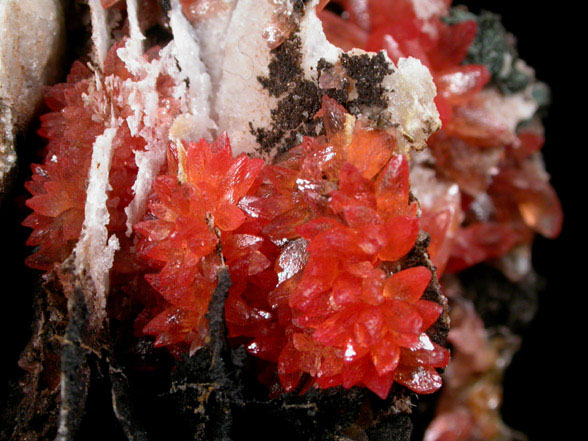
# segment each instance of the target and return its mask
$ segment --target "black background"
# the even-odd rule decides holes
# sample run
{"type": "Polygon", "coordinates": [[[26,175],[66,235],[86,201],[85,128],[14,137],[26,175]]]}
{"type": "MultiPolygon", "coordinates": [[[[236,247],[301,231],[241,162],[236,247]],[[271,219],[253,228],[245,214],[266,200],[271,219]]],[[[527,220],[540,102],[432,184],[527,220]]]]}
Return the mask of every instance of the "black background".
{"type": "MultiPolygon", "coordinates": [[[[563,232],[557,240],[537,239],[534,246],[534,266],[546,280],[546,288],[540,295],[540,308],[536,318],[524,336],[523,344],[506,375],[503,413],[506,422],[511,426],[528,434],[531,441],[550,439],[563,440],[584,438],[579,430],[581,419],[577,412],[586,410],[585,398],[586,364],[582,356],[587,346],[583,323],[588,321],[585,311],[585,275],[582,267],[586,250],[584,214],[580,212],[587,201],[586,192],[588,171],[584,165],[588,123],[584,121],[586,101],[586,68],[579,63],[586,58],[586,38],[580,35],[586,26],[579,10],[571,10],[582,2],[544,2],[525,0],[498,1],[494,0],[473,0],[454,3],[467,4],[474,13],[484,9],[502,14],[505,27],[518,37],[518,46],[521,57],[534,67],[538,78],[549,84],[552,90],[552,105],[545,123],[547,141],[543,151],[547,169],[552,176],[552,182],[561,199],[565,215],[563,232]]],[[[0,403],[4,402],[8,389],[6,380],[17,375],[16,361],[30,334],[32,284],[35,274],[21,265],[27,252],[24,246],[28,231],[19,226],[24,216],[24,191],[20,191],[16,199],[3,201],[0,228],[4,235],[0,241],[2,261],[0,276],[2,283],[0,290],[0,363],[5,374],[0,385],[0,403]]],[[[30,161],[31,149],[23,146],[30,153],[22,161],[30,161]]],[[[22,178],[17,184],[22,188],[22,178]]]]}
{"type": "Polygon", "coordinates": [[[543,152],[547,170],[551,175],[553,185],[561,199],[564,212],[564,225],[560,237],[553,241],[538,237],[534,245],[533,260],[537,272],[546,279],[546,287],[540,294],[540,305],[538,313],[529,330],[525,333],[522,346],[506,375],[503,412],[505,421],[511,426],[528,434],[531,441],[552,439],[556,440],[585,439],[580,428],[582,418],[577,412],[585,413],[585,369],[586,363],[582,354],[586,345],[582,323],[587,322],[585,299],[586,291],[583,264],[586,247],[585,234],[586,222],[581,220],[585,213],[587,171],[585,165],[586,123],[581,120],[585,118],[586,88],[582,84],[586,77],[581,61],[584,57],[586,38],[579,35],[585,27],[585,15],[577,8],[581,2],[564,2],[473,0],[464,2],[475,12],[485,9],[502,15],[505,28],[517,36],[520,57],[536,70],[537,78],[550,85],[552,93],[552,105],[544,122],[547,140],[543,152]]]}

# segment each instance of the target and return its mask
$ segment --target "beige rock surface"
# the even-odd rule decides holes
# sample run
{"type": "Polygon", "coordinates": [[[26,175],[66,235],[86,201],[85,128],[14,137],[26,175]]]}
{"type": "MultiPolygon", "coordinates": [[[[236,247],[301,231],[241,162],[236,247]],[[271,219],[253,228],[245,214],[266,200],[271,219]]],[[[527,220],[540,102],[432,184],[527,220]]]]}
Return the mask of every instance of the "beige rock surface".
{"type": "Polygon", "coordinates": [[[14,148],[14,138],[17,132],[25,128],[40,104],[43,86],[56,80],[61,68],[61,57],[65,44],[65,29],[62,0],[0,0],[0,182],[0,193],[4,191],[7,178],[16,161],[16,154],[14,148]]]}

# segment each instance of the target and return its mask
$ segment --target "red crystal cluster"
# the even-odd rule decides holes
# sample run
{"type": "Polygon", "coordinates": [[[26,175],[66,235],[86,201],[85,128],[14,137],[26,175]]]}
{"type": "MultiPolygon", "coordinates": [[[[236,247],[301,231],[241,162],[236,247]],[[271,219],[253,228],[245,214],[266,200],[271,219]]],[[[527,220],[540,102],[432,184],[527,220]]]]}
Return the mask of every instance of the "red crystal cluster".
{"type": "Polygon", "coordinates": [[[541,124],[537,121],[524,128],[513,128],[489,109],[497,103],[491,102],[492,96],[480,92],[491,80],[486,66],[463,63],[477,32],[477,21],[467,20],[451,25],[444,22],[452,2],[448,0],[433,0],[428,2],[424,11],[419,10],[419,2],[411,0],[390,0],[368,1],[343,0],[338,2],[346,11],[346,20],[324,9],[321,14],[328,38],[343,48],[360,47],[372,51],[385,50],[393,61],[409,56],[417,58],[429,68],[439,92],[435,100],[443,124],[442,129],[431,137],[428,143],[433,157],[437,180],[458,183],[461,196],[461,204],[455,205],[455,198],[447,194],[437,194],[428,206],[423,206],[422,228],[432,236],[430,253],[439,273],[444,271],[457,272],[481,262],[501,257],[518,245],[531,243],[535,231],[552,239],[560,233],[563,218],[560,202],[535,154],[541,149],[544,141],[541,124]]]}
{"type": "Polygon", "coordinates": [[[92,113],[83,106],[82,94],[88,93],[92,80],[90,71],[81,63],[74,63],[66,83],[54,86],[46,92],[45,102],[52,112],[42,116],[39,134],[49,141],[45,149],[45,161],[43,165],[33,164],[32,169],[32,180],[25,184],[27,189],[33,195],[26,203],[33,211],[22,224],[34,230],[27,241],[27,245],[39,247],[35,252],[26,259],[27,266],[48,271],[56,263],[62,262],[71,252],[80,234],[84,217],[84,206],[86,197],[85,184],[91,158],[92,146],[95,138],[102,133],[104,127],[92,121],[92,113]],[[68,162],[67,167],[61,163],[66,157],[68,162]],[[83,131],[79,130],[78,123],[84,127],[83,131]]]}
{"type": "Polygon", "coordinates": [[[182,342],[189,345],[191,351],[195,351],[203,345],[207,332],[206,314],[211,296],[216,284],[218,270],[222,264],[221,255],[217,250],[227,248],[229,262],[237,268],[253,251],[248,247],[243,247],[245,255],[235,256],[232,248],[238,240],[234,240],[235,232],[246,221],[246,215],[236,205],[250,190],[265,161],[258,159],[250,159],[244,154],[234,159],[228,139],[225,134],[210,145],[205,141],[187,144],[186,149],[179,145],[175,158],[170,152],[167,174],[158,176],[153,183],[154,196],[149,205],[150,219],[136,224],[134,228],[141,236],[138,246],[138,255],[160,272],[146,275],[148,281],[166,301],[168,305],[144,327],[145,333],[157,336],[156,345],[168,345],[182,342]]]}
{"type": "MultiPolygon", "coordinates": [[[[278,319],[285,332],[286,344],[278,356],[279,375],[285,390],[292,390],[297,386],[303,373],[311,374],[311,383],[323,387],[364,385],[384,398],[387,394],[395,380],[420,393],[432,392],[440,386],[440,378],[433,367],[446,366],[449,352],[430,341],[425,332],[438,318],[442,310],[438,304],[420,299],[431,278],[429,270],[420,266],[390,275],[389,266],[406,255],[413,248],[419,229],[415,203],[410,203],[408,189],[408,165],[405,157],[394,153],[395,140],[386,133],[363,128],[359,122],[353,122],[336,103],[325,97],[322,112],[327,133],[326,139],[310,139],[290,152],[284,162],[291,176],[288,182],[282,181],[280,193],[288,190],[290,200],[299,201],[292,209],[281,214],[264,228],[274,241],[297,240],[307,244],[304,270],[280,285],[269,297],[270,304],[278,313],[278,319]],[[343,128],[347,124],[353,125],[351,132],[343,128]],[[303,206],[304,217],[299,215],[303,206]]],[[[249,347],[252,351],[273,361],[276,355],[270,349],[275,330],[256,338],[249,347]]],[[[284,248],[278,260],[279,269],[287,274],[294,272],[290,267],[300,253],[296,246],[284,248]]]]}
{"type": "Polygon", "coordinates": [[[416,267],[393,273],[389,269],[413,249],[419,230],[416,204],[409,199],[408,164],[404,156],[395,153],[395,139],[385,132],[366,129],[333,100],[324,97],[321,113],[328,136],[307,138],[273,166],[242,155],[233,160],[226,136],[209,146],[205,141],[187,145],[184,162],[181,148],[171,160],[167,175],[158,177],[154,184],[155,197],[150,204],[150,219],[136,225],[135,230],[140,234],[139,253],[161,272],[146,276],[152,285],[169,303],[143,330],[157,336],[156,345],[188,344],[192,351],[201,346],[206,335],[205,315],[215,282],[214,277],[223,259],[228,266],[233,283],[225,306],[229,337],[249,340],[248,351],[277,365],[283,390],[295,390],[305,373],[310,378],[301,388],[364,385],[385,399],[394,381],[422,394],[438,390],[442,381],[435,368],[447,366],[450,352],[431,341],[426,332],[443,311],[439,304],[420,299],[432,278],[428,268],[416,267]]]}

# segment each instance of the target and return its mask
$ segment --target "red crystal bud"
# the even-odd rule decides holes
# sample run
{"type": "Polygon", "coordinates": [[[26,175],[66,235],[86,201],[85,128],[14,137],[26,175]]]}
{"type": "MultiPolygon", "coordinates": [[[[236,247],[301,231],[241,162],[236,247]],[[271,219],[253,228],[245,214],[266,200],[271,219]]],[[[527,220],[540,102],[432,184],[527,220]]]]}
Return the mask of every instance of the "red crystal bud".
{"type": "Polygon", "coordinates": [[[390,218],[386,223],[385,227],[387,231],[387,236],[386,245],[379,251],[378,256],[382,261],[395,261],[406,255],[413,247],[419,233],[419,219],[415,217],[408,217],[399,216],[390,218]]]}
{"type": "Polygon", "coordinates": [[[417,210],[409,205],[409,169],[408,162],[403,155],[393,155],[376,180],[375,185],[375,191],[378,210],[387,220],[390,216],[412,214],[417,210]]]}
{"type": "Polygon", "coordinates": [[[413,303],[419,299],[428,285],[431,279],[431,272],[425,267],[419,266],[404,270],[391,276],[386,282],[384,289],[384,296],[388,299],[400,300],[413,303]]]}
{"type": "Polygon", "coordinates": [[[450,26],[445,25],[441,27],[441,34],[436,49],[429,54],[429,58],[432,66],[437,71],[449,68],[460,64],[466,57],[468,50],[476,35],[477,31],[477,22],[472,21],[466,21],[450,26]]]}
{"type": "Polygon", "coordinates": [[[490,79],[490,74],[485,65],[467,65],[465,66],[454,66],[435,74],[435,82],[437,86],[438,96],[440,96],[452,105],[459,105],[467,103],[471,99],[487,84],[490,79]]]}
{"type": "Polygon", "coordinates": [[[438,390],[442,384],[442,378],[434,367],[425,367],[421,366],[416,368],[405,366],[399,366],[394,373],[394,380],[415,392],[421,394],[431,394],[438,390]]]}

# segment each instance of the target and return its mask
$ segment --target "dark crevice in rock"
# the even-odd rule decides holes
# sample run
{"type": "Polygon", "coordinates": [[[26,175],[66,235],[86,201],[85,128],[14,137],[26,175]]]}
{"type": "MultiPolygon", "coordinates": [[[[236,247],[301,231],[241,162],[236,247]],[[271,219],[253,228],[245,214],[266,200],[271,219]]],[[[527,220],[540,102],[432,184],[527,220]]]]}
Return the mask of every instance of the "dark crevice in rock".
{"type": "Polygon", "coordinates": [[[440,391],[433,394],[419,396],[415,401],[416,406],[412,409],[411,420],[413,424],[413,430],[411,436],[411,441],[423,441],[426,430],[435,416],[437,406],[441,393],[440,391]]]}
{"type": "Polygon", "coordinates": [[[132,401],[132,395],[130,390],[128,377],[122,367],[113,359],[109,364],[109,378],[111,386],[112,405],[114,413],[121,426],[126,438],[130,441],[147,441],[150,439],[144,427],[137,420],[135,405],[132,401]]]}
{"type": "Polygon", "coordinates": [[[476,310],[484,322],[485,328],[493,328],[505,326],[515,333],[520,334],[525,330],[535,315],[538,307],[537,293],[541,290],[541,282],[536,273],[531,272],[517,283],[510,282],[501,271],[488,265],[478,265],[460,273],[459,278],[462,284],[464,297],[474,302],[476,310]]]}
{"type": "Polygon", "coordinates": [[[24,375],[10,386],[10,394],[6,400],[7,408],[3,409],[1,439],[12,440],[28,440],[55,439],[60,399],[59,391],[60,371],[59,363],[61,350],[60,337],[64,333],[66,309],[64,300],[52,290],[48,283],[35,289],[34,302],[34,314],[31,339],[19,359],[19,367],[24,370],[24,375]]]}
{"type": "Polygon", "coordinates": [[[84,413],[90,379],[90,370],[87,359],[88,351],[84,346],[85,336],[87,329],[87,320],[89,316],[83,291],[75,287],[68,300],[68,314],[69,322],[66,328],[62,343],[61,364],[61,401],[58,421],[56,441],[67,441],[74,440],[84,413]]]}
{"type": "Polygon", "coordinates": [[[312,389],[302,395],[295,393],[284,394],[271,400],[253,400],[247,402],[247,406],[238,409],[236,423],[235,440],[247,440],[246,433],[255,430],[256,438],[260,440],[273,440],[277,438],[287,441],[307,440],[312,441],[341,440],[344,432],[357,421],[368,394],[360,388],[354,388],[347,390],[339,387],[324,390],[312,389]]]}
{"type": "Polygon", "coordinates": [[[169,396],[173,401],[178,413],[183,419],[183,432],[187,439],[198,439],[216,441],[230,440],[233,420],[233,408],[244,404],[241,394],[242,387],[239,383],[240,358],[232,356],[226,337],[226,326],[224,316],[224,305],[230,285],[230,277],[226,268],[219,272],[217,285],[209,304],[209,337],[207,345],[191,356],[187,356],[178,365],[172,375],[169,396]]]}
{"type": "Polygon", "coordinates": [[[412,427],[412,423],[408,414],[400,414],[398,415],[391,415],[382,420],[375,426],[367,430],[367,434],[370,441],[409,441],[411,437],[412,427]]]}

